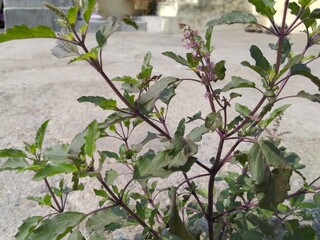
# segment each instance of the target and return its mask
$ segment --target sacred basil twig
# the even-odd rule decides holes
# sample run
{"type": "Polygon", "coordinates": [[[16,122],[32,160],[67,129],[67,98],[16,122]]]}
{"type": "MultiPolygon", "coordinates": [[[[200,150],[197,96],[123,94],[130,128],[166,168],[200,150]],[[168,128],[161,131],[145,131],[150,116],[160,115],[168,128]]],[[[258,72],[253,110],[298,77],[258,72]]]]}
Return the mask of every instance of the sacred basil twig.
{"type": "Polygon", "coordinates": [[[186,58],[169,51],[162,53],[195,74],[196,78],[191,77],[181,78],[152,74],[151,53],[146,54],[140,71],[135,77],[124,76],[111,79],[103,69],[103,52],[108,40],[121,24],[128,24],[137,29],[137,24],[129,18],[108,17],[95,35],[97,46],[89,50],[86,42],[91,16],[96,0],[84,0],[81,7],[72,7],[65,13],[53,5],[47,4],[48,8],[56,14],[62,29],[60,34],[45,26],[30,28],[26,26],[17,26],[0,35],[0,43],[12,40],[31,38],[52,38],[59,41],[51,53],[59,58],[68,57],[71,63],[85,61],[98,72],[107,85],[116,95],[118,99],[108,99],[102,96],[83,96],[77,101],[91,103],[109,112],[104,122],[94,120],[68,144],[56,145],[41,149],[48,121],[44,122],[38,130],[34,143],[27,144],[24,151],[17,149],[0,149],[0,158],[7,158],[0,170],[34,171],[33,181],[44,180],[49,193],[42,197],[27,197],[41,205],[51,207],[55,212],[44,217],[34,216],[26,219],[19,229],[15,239],[29,240],[60,239],[66,236],[70,239],[103,239],[106,233],[138,224],[144,229],[141,233],[144,239],[177,239],[187,240],[210,239],[263,239],[276,237],[275,227],[284,229],[283,239],[317,239],[316,233],[312,227],[296,219],[310,220],[312,216],[304,212],[307,207],[313,211],[320,206],[320,187],[314,185],[319,182],[320,176],[308,183],[300,170],[306,166],[299,163],[300,158],[297,154],[287,151],[280,139],[281,133],[263,137],[262,133],[275,121],[274,129],[278,129],[282,114],[290,105],[273,106],[292,97],[305,98],[316,103],[320,103],[320,94],[311,94],[301,90],[298,94],[284,95],[285,89],[294,75],[308,79],[320,89],[320,79],[312,73],[308,65],[319,59],[320,53],[305,58],[306,52],[320,42],[320,28],[316,20],[320,18],[320,9],[311,10],[310,6],[315,2],[310,0],[296,1],[285,0],[281,24],[277,25],[274,18],[276,11],[273,0],[258,1],[249,0],[259,14],[267,18],[271,27],[260,24],[252,14],[235,11],[208,22],[204,36],[186,24],[180,24],[183,34],[183,42],[187,49],[186,58]],[[255,44],[251,46],[250,53],[254,63],[243,61],[241,65],[250,69],[260,76],[261,84],[236,76],[226,77],[226,62],[215,58],[211,39],[215,25],[236,23],[254,24],[277,36],[277,42],[270,44],[270,49],[277,51],[273,64],[255,44]],[[172,101],[182,81],[202,83],[209,108],[207,113],[197,112],[192,116],[183,116],[175,129],[169,129],[168,119],[172,101]],[[70,192],[83,190],[85,183],[80,182],[85,176],[98,180],[98,188],[93,191],[99,202],[99,206],[88,213],[66,211],[70,192]],[[292,51],[289,34],[299,26],[305,26],[306,44],[299,55],[292,51]],[[237,102],[237,98],[247,96],[236,91],[243,88],[262,95],[251,109],[237,102]],[[210,143],[210,162],[205,162],[199,146],[206,140],[203,135],[210,135],[214,140],[210,143]],[[292,176],[303,179],[304,184],[297,192],[290,192],[292,176]],[[118,145],[118,151],[114,152],[107,147],[98,147],[96,142],[111,138],[113,145],[118,145]],[[142,124],[148,124],[149,130],[139,128],[141,141],[133,142],[131,134],[142,124]],[[118,172],[110,168],[111,158],[114,164],[123,166],[130,170],[118,172]],[[48,179],[53,176],[58,176],[62,178],[58,186],[50,185],[48,179]],[[158,140],[158,150],[149,149],[148,142],[158,140]],[[79,29],[76,23],[79,12],[85,23],[79,29]],[[236,170],[223,171],[227,163],[237,166],[236,170]],[[62,173],[72,176],[71,182],[63,179],[62,173]],[[292,22],[287,21],[289,12],[296,16],[292,22]],[[313,201],[303,199],[306,194],[313,194],[313,201]],[[114,181],[129,175],[122,184],[114,181]],[[220,89],[216,83],[224,81],[225,86],[220,89]],[[187,173],[193,168],[192,177],[187,173]],[[121,82],[120,89],[115,82],[121,82]],[[185,127],[192,122],[192,128],[185,127]],[[246,149],[243,143],[250,144],[246,149]]]}

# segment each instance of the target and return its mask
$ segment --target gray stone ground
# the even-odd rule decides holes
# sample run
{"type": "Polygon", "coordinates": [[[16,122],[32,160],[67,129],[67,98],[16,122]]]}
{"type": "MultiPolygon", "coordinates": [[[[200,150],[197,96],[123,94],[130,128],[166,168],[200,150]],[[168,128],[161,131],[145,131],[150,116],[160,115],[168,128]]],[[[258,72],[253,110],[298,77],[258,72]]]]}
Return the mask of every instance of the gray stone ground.
{"type": "MultiPolygon", "coordinates": [[[[78,63],[67,65],[67,60],[58,60],[49,53],[55,44],[53,40],[38,39],[16,41],[0,44],[0,148],[22,147],[24,142],[31,142],[37,129],[44,120],[51,119],[46,138],[46,145],[68,142],[89,123],[95,118],[103,121],[105,113],[92,105],[80,104],[75,100],[79,97],[85,95],[103,95],[109,97],[114,96],[97,73],[84,63],[78,63]]],[[[181,35],[152,34],[143,32],[131,33],[121,32],[112,36],[104,52],[104,63],[107,74],[111,77],[123,75],[137,75],[140,65],[147,50],[151,51],[153,55],[154,74],[162,74],[166,76],[189,77],[193,74],[160,54],[165,51],[173,51],[183,55],[185,51],[181,43],[181,35]]],[[[280,131],[290,131],[291,133],[284,136],[285,144],[289,149],[298,153],[307,167],[304,172],[309,180],[319,176],[320,165],[318,158],[320,154],[320,129],[319,125],[320,113],[320,105],[301,99],[288,100],[292,105],[287,111],[281,123],[280,131]]],[[[43,182],[29,182],[31,174],[25,173],[19,176],[12,172],[0,172],[0,240],[13,239],[16,230],[23,220],[31,215],[44,214],[46,210],[27,200],[28,195],[40,195],[46,191],[43,182]]],[[[239,63],[245,59],[251,61],[249,52],[250,44],[257,44],[269,59],[274,62],[275,53],[269,50],[268,43],[275,43],[275,37],[265,34],[250,34],[238,29],[227,30],[215,32],[213,39],[216,49],[213,56],[216,61],[223,59],[227,61],[228,77],[235,75],[259,82],[258,76],[244,68],[239,63]]],[[[204,91],[201,85],[192,84],[182,84],[178,91],[178,95],[172,104],[172,108],[169,115],[169,128],[173,131],[181,117],[190,116],[200,110],[205,113],[209,111],[204,96],[204,91]]],[[[93,194],[89,191],[82,194],[77,193],[70,196],[70,209],[88,211],[97,208],[96,201],[89,197],[93,194]]],[[[317,89],[305,78],[293,78],[284,94],[295,94],[302,89],[308,92],[315,93],[317,89]]],[[[215,141],[211,142],[206,137],[201,149],[200,156],[205,163],[216,148],[215,141]]],[[[301,52],[305,38],[302,34],[292,35],[293,49],[301,52]]],[[[248,98],[239,100],[251,108],[259,96],[250,92],[248,98]]],[[[319,61],[311,65],[315,75],[320,75],[319,61]]],[[[144,135],[137,133],[133,140],[143,139],[144,135]]],[[[90,35],[90,45],[94,46],[93,35],[90,35]]],[[[98,186],[95,182],[88,181],[91,186],[98,186]]],[[[294,187],[298,187],[298,181],[293,181],[294,187]]],[[[222,87],[224,83],[218,83],[216,87],[222,87]]],[[[309,54],[318,54],[320,47],[316,51],[309,54]]],[[[172,179],[173,183],[178,179],[172,179]]]]}

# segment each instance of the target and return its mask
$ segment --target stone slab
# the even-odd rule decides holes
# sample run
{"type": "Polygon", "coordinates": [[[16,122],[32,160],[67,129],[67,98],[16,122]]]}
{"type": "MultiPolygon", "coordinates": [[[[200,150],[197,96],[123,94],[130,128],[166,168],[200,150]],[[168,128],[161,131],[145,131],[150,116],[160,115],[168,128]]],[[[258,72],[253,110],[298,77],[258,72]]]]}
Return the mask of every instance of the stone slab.
{"type": "MultiPolygon", "coordinates": [[[[90,22],[88,32],[93,33],[94,33],[103,25],[105,21],[104,20],[94,19],[95,20],[90,20],[90,22]]],[[[118,30],[120,32],[132,32],[137,31],[132,27],[125,24],[121,24],[118,30]]],[[[147,31],[147,23],[144,21],[138,21],[140,20],[136,21],[136,22],[139,27],[138,31],[147,31]]],[[[78,27],[82,26],[84,23],[84,21],[80,20],[79,22],[78,20],[77,27],[78,27]]]]}
{"type": "Polygon", "coordinates": [[[66,7],[71,6],[75,3],[74,2],[73,0],[4,0],[4,4],[5,8],[14,7],[20,8],[31,7],[44,7],[45,3],[48,3],[53,4],[60,7],[66,7]]]}
{"type": "Polygon", "coordinates": [[[152,33],[157,33],[162,32],[163,28],[163,18],[158,16],[137,16],[139,17],[134,17],[134,20],[138,22],[145,22],[146,24],[146,31],[152,33]]]}
{"type": "MultiPolygon", "coordinates": [[[[5,21],[5,25],[6,29],[11,28],[16,25],[20,25],[24,24],[28,26],[29,27],[35,27],[39,25],[43,25],[48,26],[52,28],[56,31],[60,29],[59,25],[57,24],[55,19],[58,17],[52,12],[48,9],[44,8],[5,8],[4,11],[5,21]]],[[[67,11],[68,8],[64,8],[61,10],[67,11]]]]}

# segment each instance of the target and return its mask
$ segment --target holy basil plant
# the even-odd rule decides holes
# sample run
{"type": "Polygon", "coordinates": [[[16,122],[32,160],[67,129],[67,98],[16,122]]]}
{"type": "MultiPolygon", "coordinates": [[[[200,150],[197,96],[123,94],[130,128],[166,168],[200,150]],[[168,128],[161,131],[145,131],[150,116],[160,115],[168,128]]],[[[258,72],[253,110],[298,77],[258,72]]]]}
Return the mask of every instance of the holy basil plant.
{"type": "Polygon", "coordinates": [[[72,7],[66,13],[52,5],[46,4],[57,16],[62,31],[57,33],[45,26],[30,28],[24,25],[15,27],[0,35],[0,42],[31,38],[52,38],[58,41],[52,52],[57,58],[70,58],[70,63],[84,61],[98,72],[107,85],[116,95],[116,99],[99,96],[83,96],[77,100],[82,103],[91,103],[107,111],[108,116],[103,122],[93,121],[68,144],[56,145],[43,149],[43,143],[48,121],[43,123],[36,134],[34,142],[26,144],[23,150],[13,148],[0,150],[0,158],[6,158],[0,171],[13,170],[19,173],[29,171],[34,174],[32,181],[44,181],[49,193],[27,198],[53,210],[48,216],[33,216],[24,220],[14,237],[19,240],[68,239],[102,239],[113,231],[130,226],[140,230],[142,239],[180,239],[184,240],[203,239],[317,239],[317,234],[312,227],[313,213],[320,205],[320,195],[317,176],[312,182],[307,182],[300,170],[306,166],[299,163],[300,158],[296,153],[288,152],[276,135],[263,134],[268,126],[279,119],[289,106],[285,100],[290,97],[302,98],[319,103],[320,95],[301,91],[292,96],[285,96],[284,91],[293,76],[310,80],[319,91],[320,79],[312,73],[308,65],[319,59],[319,53],[307,57],[306,52],[320,41],[320,28],[316,20],[320,18],[320,9],[310,10],[313,0],[284,1],[283,21],[277,26],[274,19],[276,11],[273,0],[249,0],[259,14],[267,18],[271,27],[260,25],[252,14],[241,12],[231,12],[209,22],[203,37],[188,25],[181,24],[184,45],[187,49],[186,57],[167,51],[162,54],[184,66],[193,75],[188,79],[152,75],[151,52],[146,53],[140,72],[135,76],[121,76],[110,79],[102,67],[103,50],[108,40],[121,24],[128,24],[137,29],[137,24],[129,18],[108,17],[96,34],[96,46],[89,49],[86,43],[89,22],[96,0],[84,0],[81,8],[77,6],[72,7]],[[275,54],[275,59],[268,59],[258,46],[252,45],[250,49],[251,61],[242,61],[241,65],[259,75],[261,82],[255,82],[238,76],[226,77],[226,62],[212,57],[213,48],[211,38],[215,25],[235,23],[254,24],[277,36],[277,41],[269,46],[275,54]],[[167,126],[171,100],[175,97],[177,89],[182,81],[191,81],[203,86],[210,111],[206,115],[196,110],[193,116],[181,116],[173,133],[167,126]],[[100,201],[95,211],[83,213],[69,210],[67,196],[74,191],[81,191],[85,186],[84,177],[96,179],[96,186],[92,192],[100,201]],[[209,162],[204,162],[199,159],[203,135],[210,135],[216,139],[217,147],[209,162]],[[305,48],[296,53],[292,51],[289,35],[299,26],[303,26],[306,41],[305,48]],[[245,94],[236,93],[241,88],[259,92],[260,96],[252,109],[234,101],[240,97],[245,98],[245,94]],[[130,178],[124,185],[115,184],[115,180],[122,177],[121,172],[105,169],[110,160],[124,166],[130,178]],[[117,153],[108,148],[100,149],[95,142],[114,137],[120,140],[117,153]],[[143,141],[132,143],[129,139],[139,125],[150,125],[144,133],[143,141]],[[291,177],[300,177],[303,183],[298,191],[291,191],[291,177]],[[227,163],[236,165],[238,170],[221,173],[227,163]],[[175,185],[168,185],[167,179],[174,174],[180,174],[175,185]],[[149,141],[158,141],[158,150],[147,148],[149,141]],[[294,22],[287,22],[286,17],[289,12],[295,16],[294,22]],[[76,20],[80,13],[84,22],[79,28],[76,20]],[[218,82],[224,82],[223,87],[217,87],[218,82]],[[50,181],[51,176],[61,181],[50,181]],[[195,174],[191,171],[194,167],[198,169],[195,174]],[[206,185],[199,185],[199,180],[206,185]]]}

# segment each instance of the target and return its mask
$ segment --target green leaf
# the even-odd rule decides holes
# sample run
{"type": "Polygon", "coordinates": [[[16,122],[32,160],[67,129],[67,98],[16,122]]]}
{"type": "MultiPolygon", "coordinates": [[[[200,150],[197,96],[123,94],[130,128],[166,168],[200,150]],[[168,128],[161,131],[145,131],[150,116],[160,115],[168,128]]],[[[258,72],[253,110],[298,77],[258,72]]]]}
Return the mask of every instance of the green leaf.
{"type": "Polygon", "coordinates": [[[157,177],[166,178],[173,172],[163,169],[163,163],[167,154],[167,151],[162,151],[158,153],[155,155],[153,151],[149,151],[144,155],[140,157],[134,169],[134,173],[133,178],[137,180],[142,180],[147,179],[153,177],[157,177]]]}
{"type": "Polygon", "coordinates": [[[142,143],[132,145],[132,150],[137,153],[139,153],[142,149],[144,145],[153,140],[159,137],[154,133],[152,133],[148,131],[146,138],[141,142],[142,143]]]}
{"type": "Polygon", "coordinates": [[[228,130],[232,129],[240,123],[243,119],[239,114],[238,116],[236,116],[229,124],[228,122],[227,128],[228,126],[228,130]]]}
{"type": "Polygon", "coordinates": [[[250,23],[256,23],[257,21],[257,20],[253,14],[244,12],[236,11],[232,11],[234,12],[224,14],[221,18],[216,19],[212,20],[207,23],[207,26],[213,26],[226,24],[231,25],[229,24],[241,23],[245,24],[250,23]]]}
{"type": "Polygon", "coordinates": [[[72,173],[77,171],[78,170],[75,165],[71,164],[72,163],[61,162],[57,162],[53,163],[49,162],[43,167],[39,170],[37,172],[32,179],[36,181],[38,181],[51,176],[64,173],[72,173]]]}
{"type": "Polygon", "coordinates": [[[86,133],[84,136],[85,142],[84,150],[86,154],[90,157],[93,157],[93,155],[96,149],[96,141],[99,137],[100,136],[100,132],[97,121],[95,120],[89,124],[87,128],[86,133]]]}
{"type": "Polygon", "coordinates": [[[197,159],[189,155],[196,154],[194,147],[198,148],[194,143],[190,142],[188,143],[185,141],[180,143],[180,147],[178,150],[172,149],[165,150],[161,151],[156,154],[152,151],[147,152],[146,154],[140,157],[136,166],[135,166],[133,178],[137,180],[141,180],[148,179],[154,177],[158,177],[165,178],[171,175],[172,172],[181,171],[188,172],[193,164],[197,159]]]}
{"type": "Polygon", "coordinates": [[[214,67],[214,73],[216,74],[217,78],[217,79],[222,80],[225,78],[225,74],[226,70],[225,65],[225,61],[221,61],[217,63],[216,63],[214,67]]]}
{"type": "MultiPolygon", "coordinates": [[[[108,117],[104,122],[99,124],[99,128],[101,129],[105,129],[110,127],[111,126],[116,124],[117,123],[122,122],[131,118],[133,118],[132,115],[124,112],[116,112],[112,114],[108,116],[108,117]]],[[[127,108],[126,110],[128,111],[127,108]]]]}
{"type": "Polygon", "coordinates": [[[42,148],[44,138],[46,130],[49,120],[46,120],[40,127],[37,132],[35,140],[35,144],[38,149],[41,150],[42,148]]]}
{"type": "Polygon", "coordinates": [[[267,72],[270,68],[271,67],[269,62],[268,61],[263,55],[263,54],[259,48],[255,45],[252,45],[250,49],[250,52],[251,56],[255,61],[255,66],[261,69],[265,72],[267,72]]]}
{"type": "Polygon", "coordinates": [[[216,209],[219,213],[223,213],[225,210],[225,209],[224,205],[222,201],[217,201],[216,204],[216,209]]]}
{"type": "Polygon", "coordinates": [[[278,79],[281,76],[295,65],[301,62],[303,58],[304,57],[300,54],[298,55],[297,55],[290,59],[286,65],[281,70],[277,77],[278,79]]]}
{"type": "Polygon", "coordinates": [[[67,152],[70,154],[74,156],[78,156],[81,153],[83,153],[83,146],[85,145],[85,141],[84,137],[86,133],[86,131],[83,131],[75,136],[71,142],[69,151],[67,152]]]}
{"type": "Polygon", "coordinates": [[[96,3],[96,0],[84,0],[82,1],[83,13],[83,18],[86,23],[89,23],[91,16],[92,13],[96,3]]]}
{"type": "Polygon", "coordinates": [[[78,6],[73,6],[69,8],[67,15],[68,21],[71,27],[75,26],[75,24],[77,20],[78,12],[80,7],[78,6]]]}
{"type": "Polygon", "coordinates": [[[179,215],[179,213],[176,202],[176,188],[172,187],[171,190],[171,200],[169,226],[169,232],[179,237],[184,240],[195,240],[194,236],[187,230],[185,225],[182,221],[179,215]]]}
{"type": "Polygon", "coordinates": [[[184,151],[179,151],[178,153],[172,154],[173,151],[169,151],[164,159],[163,168],[173,172],[178,171],[188,172],[193,164],[197,159],[197,158],[187,155],[193,155],[197,153],[197,147],[193,142],[193,145],[186,145],[183,150],[184,151]],[[185,150],[188,153],[184,153],[185,150]]]}
{"type": "Polygon", "coordinates": [[[318,88],[320,91],[320,79],[312,74],[310,68],[309,68],[304,64],[295,64],[291,69],[291,75],[301,75],[306,77],[310,79],[318,88]]]}
{"type": "Polygon", "coordinates": [[[290,178],[292,174],[292,169],[286,161],[282,155],[279,149],[275,147],[272,143],[267,141],[262,140],[252,145],[249,152],[248,159],[252,178],[255,182],[255,188],[259,201],[259,207],[270,210],[275,210],[278,204],[283,202],[286,199],[288,191],[290,190],[290,178]],[[271,172],[270,167],[274,167],[271,172]]]}
{"type": "Polygon", "coordinates": [[[108,195],[106,191],[101,189],[94,189],[94,192],[96,196],[99,196],[104,198],[108,198],[108,195]]]}
{"type": "Polygon", "coordinates": [[[254,5],[257,12],[262,15],[270,19],[275,15],[276,11],[274,7],[275,1],[273,0],[249,0],[250,3],[254,5]]]}
{"type": "Polygon", "coordinates": [[[286,222],[285,221],[286,231],[287,229],[286,234],[282,239],[285,240],[298,240],[305,239],[316,240],[317,238],[315,231],[309,226],[301,226],[298,219],[293,219],[286,222]]]}
{"type": "Polygon", "coordinates": [[[267,76],[266,72],[260,68],[256,66],[251,65],[248,61],[245,61],[241,62],[241,64],[242,65],[251,69],[257,73],[262,77],[265,79],[267,76]]]}
{"type": "Polygon", "coordinates": [[[132,19],[128,17],[124,17],[123,19],[122,17],[122,21],[127,25],[131,26],[137,30],[139,29],[139,27],[137,23],[132,19]]]}
{"type": "Polygon", "coordinates": [[[161,101],[167,105],[169,105],[169,104],[172,99],[176,94],[175,91],[176,85],[172,85],[174,86],[171,86],[164,90],[160,96],[160,101],[161,101]]]}
{"type": "Polygon", "coordinates": [[[103,210],[102,210],[94,214],[87,220],[86,224],[86,228],[89,233],[94,232],[100,232],[109,231],[113,230],[110,228],[113,224],[117,224],[120,226],[117,228],[120,228],[128,225],[127,218],[128,218],[127,214],[118,207],[112,207],[114,208],[110,208],[103,210]]]}
{"type": "Polygon", "coordinates": [[[236,103],[235,108],[236,111],[242,115],[242,116],[247,117],[250,115],[251,111],[247,106],[242,105],[238,103],[236,103]]]}
{"type": "Polygon", "coordinates": [[[310,18],[319,19],[320,19],[320,8],[316,8],[318,9],[315,9],[311,12],[310,17],[310,18]]]}
{"type": "Polygon", "coordinates": [[[175,137],[183,137],[185,133],[185,119],[183,119],[185,118],[181,119],[178,125],[177,129],[174,134],[175,137]]]}
{"type": "Polygon", "coordinates": [[[79,51],[77,47],[78,46],[74,44],[66,41],[60,40],[59,41],[58,39],[57,44],[51,51],[52,55],[53,55],[59,59],[65,58],[66,57],[77,56],[79,55],[79,51]]]}
{"type": "Polygon", "coordinates": [[[138,80],[135,78],[128,76],[125,76],[121,77],[117,77],[112,79],[112,81],[117,81],[126,83],[135,85],[136,84],[138,83],[138,80]]]}
{"type": "Polygon", "coordinates": [[[314,194],[313,199],[315,203],[316,203],[319,208],[320,206],[320,192],[318,192],[314,194]]]}
{"type": "Polygon", "coordinates": [[[13,158],[9,158],[0,168],[0,173],[1,171],[10,170],[16,170],[21,171],[25,168],[29,167],[29,165],[27,161],[23,158],[19,157],[11,157],[13,158]]]}
{"type": "Polygon", "coordinates": [[[191,117],[187,117],[188,119],[189,120],[185,123],[189,123],[203,118],[201,116],[201,111],[198,112],[191,117]]]}
{"type": "Polygon", "coordinates": [[[15,158],[22,157],[27,157],[27,155],[22,151],[18,149],[1,149],[0,152],[0,158],[11,157],[17,157],[15,158]]]}
{"type": "Polygon", "coordinates": [[[205,126],[205,124],[202,125],[197,127],[191,130],[189,134],[187,134],[186,138],[191,140],[193,142],[197,142],[201,141],[203,135],[209,132],[211,130],[209,129],[205,126]]]}
{"type": "Polygon", "coordinates": [[[308,28],[314,24],[315,23],[315,19],[314,18],[310,18],[310,9],[308,6],[304,7],[301,8],[296,2],[290,2],[288,6],[288,7],[291,11],[290,13],[298,17],[299,17],[300,21],[301,19],[306,28],[308,28]]]}
{"type": "Polygon", "coordinates": [[[116,17],[112,16],[108,16],[110,17],[107,17],[104,23],[99,29],[96,33],[96,40],[100,48],[103,48],[106,44],[108,39],[120,26],[119,21],[116,17]]]}
{"type": "Polygon", "coordinates": [[[116,159],[114,160],[119,160],[119,157],[117,153],[113,152],[105,151],[101,151],[103,152],[99,152],[101,156],[116,159]]]}
{"type": "Polygon", "coordinates": [[[140,79],[144,79],[143,80],[147,78],[150,78],[152,73],[153,68],[154,67],[150,64],[152,55],[150,51],[148,52],[147,52],[144,58],[143,65],[142,63],[141,71],[138,75],[137,77],[140,79]]]}
{"type": "Polygon", "coordinates": [[[51,196],[48,194],[46,194],[45,197],[37,197],[31,196],[27,197],[27,199],[33,201],[37,202],[40,206],[50,206],[48,207],[52,206],[51,201],[51,196]]]}
{"type": "Polygon", "coordinates": [[[209,26],[209,28],[208,26],[205,34],[206,43],[205,44],[208,52],[211,52],[211,43],[213,28],[213,26],[209,26]]]}
{"type": "Polygon", "coordinates": [[[260,140],[259,143],[260,147],[265,158],[269,166],[272,166],[278,168],[282,168],[291,169],[291,166],[289,165],[279,149],[271,142],[266,140],[260,140]]]}
{"type": "MultiPolygon", "coordinates": [[[[298,16],[300,11],[300,6],[295,2],[290,2],[288,6],[288,7],[291,11],[290,13],[296,16],[298,16]]],[[[303,16],[300,16],[300,20],[301,18],[303,16]]]]}
{"type": "Polygon", "coordinates": [[[73,228],[77,226],[85,219],[86,215],[82,213],[76,212],[64,212],[58,214],[51,218],[46,219],[41,222],[40,226],[35,229],[28,239],[33,240],[54,239],[58,240],[63,238],[65,236],[70,232],[71,232],[73,228]]]}
{"type": "Polygon", "coordinates": [[[189,63],[186,59],[179,55],[176,55],[175,53],[167,51],[168,52],[163,52],[162,55],[166,56],[174,60],[184,66],[190,67],[189,63]]]}
{"type": "Polygon", "coordinates": [[[187,61],[189,65],[188,67],[193,70],[193,71],[197,69],[197,66],[199,66],[200,59],[198,58],[193,57],[193,54],[189,52],[189,53],[186,54],[187,61]]]}
{"type": "Polygon", "coordinates": [[[80,229],[75,229],[77,230],[73,230],[73,231],[69,236],[67,240],[86,240],[82,234],[79,230],[80,229]]]}
{"type": "Polygon", "coordinates": [[[267,236],[274,236],[274,230],[272,226],[267,221],[262,218],[258,217],[258,216],[251,213],[249,213],[246,217],[247,220],[255,226],[258,226],[262,233],[267,236]]]}
{"type": "Polygon", "coordinates": [[[154,108],[155,102],[165,94],[166,89],[173,85],[177,84],[180,80],[176,78],[171,77],[167,77],[161,79],[157,81],[144,93],[140,96],[139,103],[142,107],[143,106],[146,111],[149,112],[154,108]]]}
{"type": "Polygon", "coordinates": [[[313,102],[315,102],[320,103],[320,94],[310,94],[304,91],[300,91],[297,95],[299,97],[307,99],[313,102]]]}
{"type": "Polygon", "coordinates": [[[228,91],[232,89],[243,88],[255,88],[255,83],[247,80],[240,77],[234,76],[232,76],[232,80],[227,85],[223,87],[222,91],[224,92],[228,91]]]}
{"type": "Polygon", "coordinates": [[[299,0],[298,2],[300,3],[302,7],[307,7],[314,1],[312,0],[299,0]]]}
{"type": "Polygon", "coordinates": [[[290,105],[291,104],[288,104],[284,105],[276,109],[272,112],[268,118],[262,121],[262,127],[266,127],[275,119],[279,116],[283,114],[283,113],[290,105]]]}
{"type": "Polygon", "coordinates": [[[29,236],[43,218],[42,216],[33,216],[24,220],[22,225],[18,228],[18,231],[15,236],[15,240],[24,240],[28,239],[29,236]]]}
{"type": "Polygon", "coordinates": [[[287,58],[289,55],[291,51],[291,47],[292,45],[287,37],[283,39],[282,55],[281,56],[281,63],[284,63],[287,58]]]}
{"type": "Polygon", "coordinates": [[[63,145],[57,145],[50,147],[45,150],[43,154],[46,160],[48,160],[52,162],[68,162],[72,161],[70,160],[72,156],[73,155],[69,154],[70,146],[66,144],[61,144],[63,145]]]}
{"type": "Polygon", "coordinates": [[[221,128],[222,126],[222,117],[220,113],[219,112],[217,113],[213,112],[211,113],[206,117],[205,122],[205,127],[211,130],[211,131],[215,131],[217,128],[221,128]]]}
{"type": "Polygon", "coordinates": [[[83,96],[77,99],[79,103],[87,102],[95,104],[97,106],[98,106],[104,110],[116,110],[117,108],[117,104],[116,100],[110,99],[105,99],[104,97],[98,96],[83,96]]]}
{"type": "Polygon", "coordinates": [[[18,25],[20,26],[15,26],[11,29],[7,29],[5,33],[1,34],[0,35],[0,43],[7,42],[7,41],[23,39],[36,38],[55,38],[56,36],[55,32],[50,28],[46,26],[39,26],[34,28],[30,28],[25,25],[18,25]]]}
{"type": "Polygon", "coordinates": [[[314,209],[319,207],[320,206],[318,203],[318,205],[312,202],[302,202],[299,207],[303,209],[314,209]]]}
{"type": "Polygon", "coordinates": [[[189,171],[194,162],[198,159],[192,156],[197,153],[198,149],[197,145],[189,139],[183,138],[184,132],[184,118],[180,122],[174,137],[170,142],[170,146],[165,150],[161,151],[156,154],[152,151],[147,152],[145,155],[139,158],[138,163],[135,167],[134,172],[134,179],[138,180],[142,180],[147,179],[153,177],[158,177],[165,178],[169,176],[172,172],[178,171],[182,171],[186,172],[189,171]]]}
{"type": "Polygon", "coordinates": [[[77,61],[85,61],[90,62],[93,58],[95,61],[98,57],[98,53],[100,49],[101,48],[96,47],[94,48],[93,48],[88,52],[84,54],[80,54],[79,56],[75,58],[70,60],[69,63],[69,64],[77,61]]]}
{"type": "Polygon", "coordinates": [[[107,185],[109,186],[113,184],[115,179],[119,176],[118,172],[114,170],[110,170],[105,172],[105,176],[104,180],[107,185]]]}

